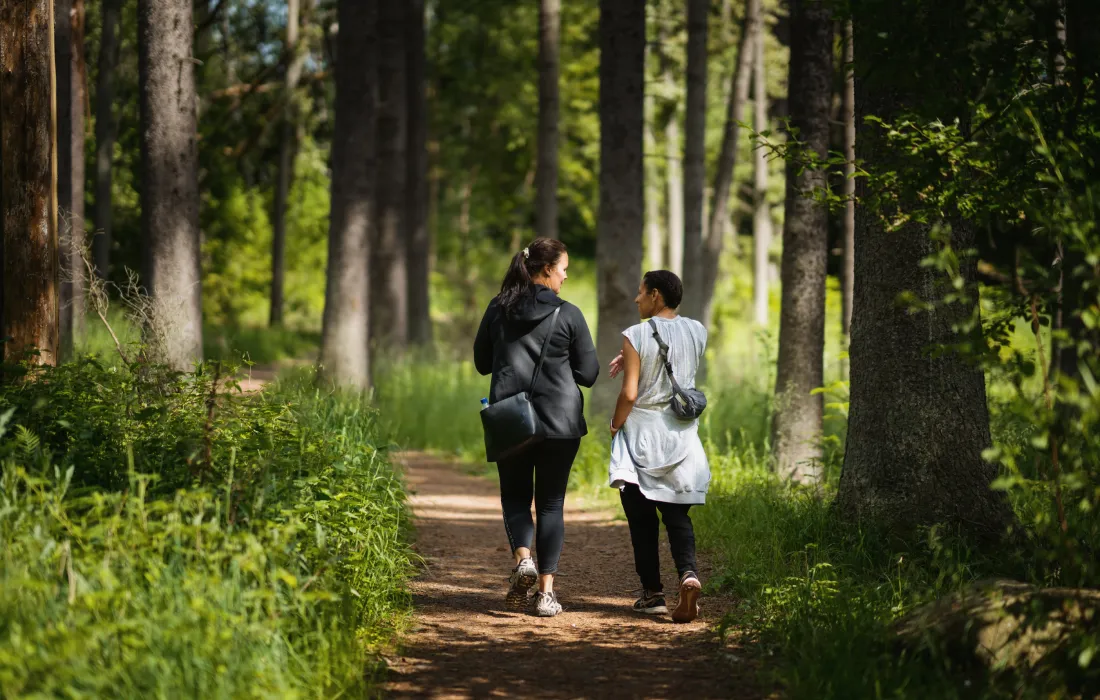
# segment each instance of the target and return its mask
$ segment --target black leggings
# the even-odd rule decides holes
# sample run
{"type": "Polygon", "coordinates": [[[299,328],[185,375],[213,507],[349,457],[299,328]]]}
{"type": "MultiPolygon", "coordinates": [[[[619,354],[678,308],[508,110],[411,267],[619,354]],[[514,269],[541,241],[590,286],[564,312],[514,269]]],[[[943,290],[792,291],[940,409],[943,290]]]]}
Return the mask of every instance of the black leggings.
{"type": "Polygon", "coordinates": [[[556,574],[564,537],[564,525],[563,510],[569,474],[580,443],[580,439],[548,439],[526,450],[521,454],[498,463],[502,508],[507,535],[513,552],[520,547],[531,548],[533,538],[537,541],[536,545],[539,574],[556,574]],[[531,516],[532,494],[535,502],[537,517],[537,532],[531,516]]]}
{"type": "Polygon", "coordinates": [[[662,592],[662,587],[658,548],[660,523],[657,516],[659,510],[669,537],[671,551],[680,577],[689,571],[696,572],[695,544],[693,526],[688,513],[691,504],[680,504],[652,501],[644,496],[637,485],[628,483],[620,493],[621,500],[628,522],[634,554],[636,569],[643,587],[652,592],[662,592]]]}

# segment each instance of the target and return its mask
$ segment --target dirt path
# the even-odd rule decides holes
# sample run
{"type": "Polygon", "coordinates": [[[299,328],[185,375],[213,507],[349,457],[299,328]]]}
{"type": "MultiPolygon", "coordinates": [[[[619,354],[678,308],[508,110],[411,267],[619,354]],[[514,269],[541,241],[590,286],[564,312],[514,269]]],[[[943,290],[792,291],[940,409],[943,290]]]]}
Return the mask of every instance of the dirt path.
{"type": "MultiPolygon", "coordinates": [[[[508,569],[512,566],[503,527],[497,487],[492,481],[461,473],[456,467],[422,456],[410,455],[405,458],[417,529],[417,549],[427,563],[424,572],[412,585],[418,620],[398,659],[392,660],[387,697],[444,698],[497,697],[538,698],[756,698],[754,670],[735,648],[721,648],[710,628],[731,604],[722,598],[704,597],[701,618],[690,625],[675,625],[667,616],[645,617],[630,611],[637,583],[626,524],[607,511],[580,511],[566,503],[566,542],[555,587],[566,612],[548,620],[504,608],[508,569]]],[[[667,591],[677,579],[663,534],[662,559],[667,591]]],[[[700,562],[704,581],[708,572],[705,562],[700,562]]]]}

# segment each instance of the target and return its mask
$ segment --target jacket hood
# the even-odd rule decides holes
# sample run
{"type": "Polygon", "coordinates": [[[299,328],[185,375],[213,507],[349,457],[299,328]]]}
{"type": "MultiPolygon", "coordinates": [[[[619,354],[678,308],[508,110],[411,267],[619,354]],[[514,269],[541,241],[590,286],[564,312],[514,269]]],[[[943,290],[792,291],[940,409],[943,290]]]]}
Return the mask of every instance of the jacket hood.
{"type": "Polygon", "coordinates": [[[540,321],[548,316],[558,307],[566,303],[557,294],[547,287],[535,284],[532,292],[522,298],[517,305],[506,313],[507,319],[511,321],[524,322],[535,322],[540,321]]]}

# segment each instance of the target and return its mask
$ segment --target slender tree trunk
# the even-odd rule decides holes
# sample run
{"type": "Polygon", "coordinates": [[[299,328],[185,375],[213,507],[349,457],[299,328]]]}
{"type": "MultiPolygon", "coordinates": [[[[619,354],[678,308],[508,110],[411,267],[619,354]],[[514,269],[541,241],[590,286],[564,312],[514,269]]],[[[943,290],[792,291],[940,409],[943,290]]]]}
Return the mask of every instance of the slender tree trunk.
{"type": "MultiPolygon", "coordinates": [[[[621,330],[639,321],[634,300],[641,275],[642,240],[644,223],[644,162],[643,153],[646,25],[644,4],[631,0],[600,0],[600,85],[599,112],[601,128],[600,149],[600,200],[597,229],[597,270],[599,314],[597,344],[601,365],[605,366],[621,349],[621,330]]],[[[601,415],[612,407],[616,394],[612,381],[596,384],[594,399],[596,409],[601,415]]]]}
{"type": "Polygon", "coordinates": [[[376,347],[403,350],[407,342],[407,276],[404,210],[406,206],[407,90],[405,39],[406,13],[405,0],[380,0],[378,5],[379,77],[377,215],[376,245],[372,251],[371,278],[371,297],[372,305],[370,319],[371,341],[376,347]]]}
{"type": "Polygon", "coordinates": [[[653,96],[647,91],[645,99],[645,132],[644,136],[646,231],[646,266],[648,270],[657,270],[664,269],[665,264],[664,260],[665,244],[662,228],[661,214],[660,177],[656,154],[657,145],[654,129],[655,109],[653,96]]]}
{"type": "Polygon", "coordinates": [[[63,361],[72,357],[74,342],[83,335],[84,305],[84,178],[85,174],[84,135],[85,60],[84,55],[84,0],[56,0],[54,29],[57,77],[58,149],[58,206],[60,283],[59,317],[59,353],[63,361]]]}
{"type": "Polygon", "coordinates": [[[674,111],[671,115],[665,129],[666,148],[667,226],[667,257],[669,269],[678,275],[683,275],[684,241],[684,218],[683,181],[682,162],[680,154],[680,126],[678,113],[674,111]]]}
{"type": "Polygon", "coordinates": [[[558,238],[558,218],[557,195],[559,127],[559,56],[560,34],[560,0],[539,0],[539,54],[538,59],[539,81],[539,106],[536,184],[536,208],[537,230],[539,237],[558,238]]]}
{"type": "Polygon", "coordinates": [[[844,194],[846,199],[843,234],[843,254],[841,284],[842,300],[842,326],[843,346],[848,348],[852,317],[853,291],[855,271],[854,260],[855,220],[855,143],[856,133],[855,110],[854,45],[852,22],[849,18],[844,24],[844,75],[843,116],[845,128],[844,146],[845,150],[845,170],[844,194]]]}
{"type": "Polygon", "coordinates": [[[686,316],[706,322],[703,317],[703,301],[704,212],[705,208],[706,168],[707,54],[709,0],[687,0],[688,45],[687,50],[687,85],[685,117],[684,180],[684,250],[682,279],[684,287],[682,311],[686,316]]]}
{"type": "Polygon", "coordinates": [[[407,75],[408,79],[408,172],[406,213],[408,282],[408,329],[410,343],[426,347],[432,343],[432,327],[430,313],[431,238],[428,226],[429,194],[428,189],[428,124],[425,73],[425,0],[409,0],[408,7],[407,75]]]}
{"type": "MultiPolygon", "coordinates": [[[[757,325],[767,327],[769,318],[769,253],[772,235],[772,224],[770,207],[767,200],[768,180],[768,163],[764,148],[757,146],[754,150],[754,272],[753,276],[754,306],[754,321],[757,325]]],[[[753,41],[754,63],[754,103],[753,122],[755,131],[762,132],[768,129],[764,29],[762,17],[756,22],[753,41]]]]}
{"type": "Polygon", "coordinates": [[[193,56],[192,3],[188,0],[138,0],[139,78],[143,180],[141,190],[141,227],[146,249],[145,281],[155,302],[154,334],[163,345],[164,361],[177,370],[189,370],[194,362],[202,359],[202,322],[196,97],[193,56]]]}
{"type": "Polygon", "coordinates": [[[375,140],[376,112],[375,96],[378,65],[375,22],[377,9],[376,0],[338,0],[337,59],[335,69],[335,124],[331,151],[332,187],[326,290],[321,353],[322,376],[330,382],[365,391],[370,387],[370,372],[368,332],[370,307],[369,258],[376,219],[374,209],[376,166],[375,140]]]}
{"type": "MultiPolygon", "coordinates": [[[[790,160],[786,166],[785,212],[781,269],[782,293],[776,387],[776,406],[772,428],[777,470],[782,477],[799,483],[817,484],[821,477],[820,439],[823,415],[823,395],[811,393],[823,385],[823,359],[825,336],[825,301],[828,247],[828,209],[813,198],[814,193],[827,187],[827,172],[822,165],[808,167],[790,160]]],[[[788,78],[791,127],[798,129],[798,138],[823,162],[828,155],[830,131],[829,121],[832,98],[834,21],[827,0],[790,0],[791,53],[788,78]]]]}
{"type": "MultiPolygon", "coordinates": [[[[919,526],[947,523],[964,527],[972,533],[1000,537],[1012,514],[1001,494],[989,489],[997,470],[981,455],[991,442],[983,372],[953,353],[929,353],[928,348],[958,342],[955,325],[966,323],[978,312],[973,262],[965,263],[960,271],[969,288],[973,304],[955,303],[915,313],[897,304],[900,293],[934,294],[942,282],[935,271],[920,264],[932,251],[930,224],[911,222],[888,232],[879,213],[861,205],[856,212],[854,304],[850,353],[851,393],[846,452],[837,497],[839,512],[908,534],[919,526]]],[[[859,114],[873,114],[888,122],[925,106],[924,91],[933,91],[933,104],[943,104],[950,95],[913,79],[883,83],[878,76],[899,74],[907,58],[885,42],[874,17],[862,14],[857,2],[855,9],[854,43],[861,48],[857,57],[856,104],[859,114]]],[[[871,169],[893,168],[894,151],[882,130],[857,120],[856,156],[871,169]]],[[[951,30],[957,18],[948,13],[926,20],[936,25],[922,28],[916,15],[913,20],[914,30],[940,43],[957,41],[951,30]]],[[[974,235],[965,224],[954,222],[951,245],[957,250],[972,248],[974,235]]],[[[953,113],[928,114],[948,122],[966,111],[965,99],[957,99],[953,113]]],[[[861,201],[868,195],[866,179],[859,179],[856,189],[861,201]]]]}
{"type": "Polygon", "coordinates": [[[56,115],[54,108],[55,73],[52,0],[7,0],[0,4],[0,243],[0,336],[8,340],[0,344],[0,353],[6,363],[27,360],[34,364],[57,365],[59,349],[59,325],[58,308],[59,278],[56,171],[56,115]],[[37,354],[24,354],[37,349],[37,354]]]}
{"type": "Polygon", "coordinates": [[[95,127],[96,150],[95,217],[96,234],[93,239],[93,254],[98,277],[108,279],[112,241],[112,168],[117,129],[117,120],[114,109],[120,48],[119,28],[121,12],[121,0],[101,0],[101,39],[96,82],[95,127]]]}
{"type": "Polygon", "coordinates": [[[300,0],[287,0],[288,16],[284,51],[287,64],[285,80],[285,103],[282,116],[277,182],[275,195],[272,248],[272,278],[269,323],[273,326],[279,326],[283,324],[284,304],[286,226],[289,193],[292,181],[297,143],[298,110],[296,94],[306,54],[299,42],[300,0]]]}
{"type": "Polygon", "coordinates": [[[728,98],[723,137],[715,174],[711,208],[707,232],[703,271],[703,312],[700,321],[709,324],[712,314],[713,298],[726,236],[726,227],[730,220],[730,198],[739,148],[740,126],[748,96],[754,52],[753,34],[755,25],[759,20],[760,0],[748,0],[737,52],[737,61],[728,98]]]}

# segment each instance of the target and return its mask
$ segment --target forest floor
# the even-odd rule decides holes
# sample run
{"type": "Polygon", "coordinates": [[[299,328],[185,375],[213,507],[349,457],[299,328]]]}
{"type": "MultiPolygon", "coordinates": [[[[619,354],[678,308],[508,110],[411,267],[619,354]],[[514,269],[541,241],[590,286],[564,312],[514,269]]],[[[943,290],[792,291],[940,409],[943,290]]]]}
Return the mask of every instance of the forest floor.
{"type": "MultiPolygon", "coordinates": [[[[523,697],[532,698],[757,698],[766,696],[758,687],[756,663],[734,642],[721,643],[713,627],[734,602],[726,598],[704,595],[700,619],[680,626],[666,616],[644,616],[630,610],[638,589],[627,525],[608,508],[566,505],[566,537],[561,570],[554,584],[565,612],[552,619],[506,609],[504,602],[511,561],[501,518],[498,488],[492,480],[462,472],[460,466],[419,454],[403,455],[416,525],[416,549],[424,562],[420,575],[412,584],[416,619],[391,667],[385,696],[407,698],[523,697]]],[[[662,535],[662,558],[670,607],[674,604],[676,576],[667,543],[662,535]]],[[[709,572],[705,560],[699,563],[704,582],[709,572]]]]}

